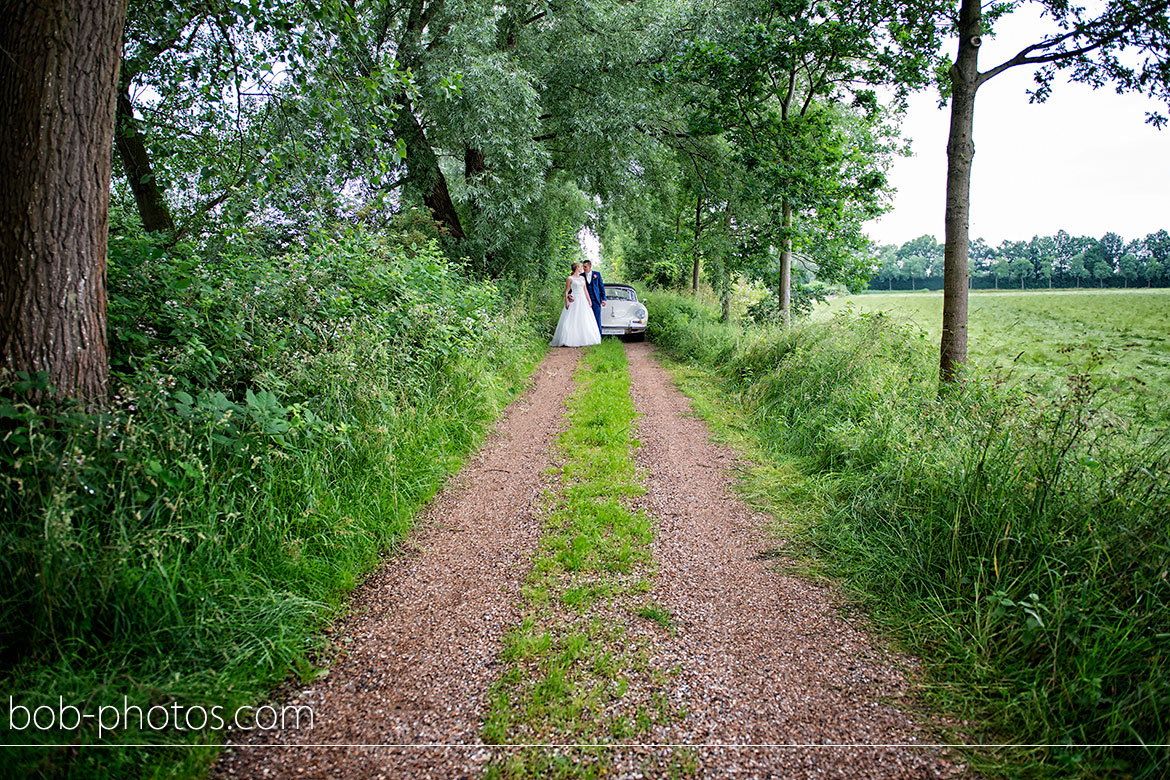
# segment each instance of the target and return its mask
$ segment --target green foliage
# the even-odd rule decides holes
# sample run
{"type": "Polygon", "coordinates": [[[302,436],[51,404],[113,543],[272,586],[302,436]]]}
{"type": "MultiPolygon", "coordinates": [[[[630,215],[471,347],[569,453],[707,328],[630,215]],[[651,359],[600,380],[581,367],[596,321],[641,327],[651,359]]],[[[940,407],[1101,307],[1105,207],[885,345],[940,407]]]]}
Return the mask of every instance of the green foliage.
{"type": "MultiPolygon", "coordinates": [[[[1044,0],[1041,4],[1048,28],[1037,31],[1034,44],[1027,49],[1030,56],[1007,61],[1010,67],[1034,68],[1035,89],[1029,91],[1032,100],[1042,102],[1049,97],[1058,72],[1063,71],[1069,80],[1088,84],[1095,89],[1109,83],[1118,93],[1135,92],[1144,94],[1170,107],[1170,71],[1165,66],[1165,56],[1170,44],[1170,16],[1164,3],[1159,0],[1115,0],[1084,7],[1060,0],[1044,0]]],[[[1151,111],[1146,113],[1146,122],[1159,128],[1164,127],[1168,120],[1161,112],[1151,111]]],[[[1009,13],[1017,7],[1005,2],[996,15],[1009,13]]]]}
{"type": "MultiPolygon", "coordinates": [[[[700,363],[723,377],[723,386],[746,411],[753,435],[774,461],[793,461],[818,480],[828,503],[822,516],[783,531],[798,538],[807,557],[828,573],[844,579],[887,625],[927,659],[936,690],[973,722],[988,724],[988,739],[1046,744],[1103,745],[1166,743],[1165,707],[1170,695],[1165,639],[1170,633],[1170,440],[1163,430],[1142,430],[1096,408],[1089,383],[1075,378],[1049,401],[974,375],[940,397],[935,378],[936,354],[926,334],[879,314],[847,315],[782,331],[719,325],[709,310],[660,294],[652,298],[651,336],[670,353],[700,363]]],[[[1169,757],[1165,748],[1075,747],[1034,750],[1012,773],[1032,777],[1158,777],[1169,757]]]]}
{"type": "MultiPolygon", "coordinates": [[[[390,56],[358,58],[357,51],[371,33],[360,26],[352,5],[331,0],[309,3],[300,0],[269,0],[246,3],[216,0],[196,4],[159,0],[130,0],[120,76],[133,106],[155,181],[183,236],[208,235],[246,223],[306,227],[314,214],[346,212],[377,198],[382,187],[395,177],[392,169],[401,152],[397,140],[376,129],[392,124],[397,112],[396,96],[413,90],[413,84],[390,56]]],[[[129,207],[125,166],[118,166],[114,195],[129,207]]]]}
{"type": "Polygon", "coordinates": [[[893,124],[906,91],[925,85],[938,40],[931,12],[895,3],[761,3],[748,1],[733,4],[719,16],[718,31],[703,30],[668,64],[666,80],[686,93],[695,107],[688,118],[692,135],[719,134],[731,145],[744,191],[753,194],[758,203],[750,214],[737,209],[737,271],[786,292],[790,281],[781,270],[779,252],[791,250],[820,280],[853,283],[865,278],[861,224],[883,212],[888,188],[885,172],[899,145],[893,124]],[[889,85],[897,95],[887,106],[878,104],[873,88],[879,84],[889,85]]]}
{"type": "MultiPolygon", "coordinates": [[[[345,231],[279,257],[252,256],[236,250],[160,252],[146,239],[117,236],[110,246],[111,328],[117,392],[112,408],[90,414],[71,407],[30,407],[18,385],[0,403],[3,537],[0,645],[5,687],[20,705],[69,703],[90,711],[101,704],[174,702],[227,707],[253,703],[293,668],[310,675],[323,647],[311,637],[387,547],[409,530],[414,511],[429,498],[520,386],[541,349],[530,320],[513,315],[492,284],[469,281],[453,270],[432,243],[404,251],[397,242],[345,231]]],[[[23,771],[44,776],[150,776],[161,768],[199,755],[158,750],[74,754],[60,749],[4,754],[5,773],[23,771]]],[[[123,729],[100,739],[112,743],[218,742],[217,733],[123,729]]],[[[6,732],[5,741],[98,741],[91,727],[77,732],[6,732]]]]}

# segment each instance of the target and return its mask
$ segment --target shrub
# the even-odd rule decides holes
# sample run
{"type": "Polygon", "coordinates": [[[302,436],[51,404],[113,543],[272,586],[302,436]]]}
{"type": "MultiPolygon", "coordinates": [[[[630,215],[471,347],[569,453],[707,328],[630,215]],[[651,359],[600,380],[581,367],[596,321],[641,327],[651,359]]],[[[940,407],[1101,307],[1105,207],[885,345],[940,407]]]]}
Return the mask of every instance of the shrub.
{"type": "MultiPolygon", "coordinates": [[[[229,705],[253,702],[293,668],[312,673],[312,632],[338,610],[346,592],[408,528],[415,510],[428,499],[521,385],[542,348],[530,319],[516,315],[491,284],[466,280],[431,244],[407,251],[390,241],[351,231],[272,258],[222,252],[212,259],[186,247],[164,253],[145,238],[117,238],[110,243],[110,329],[116,393],[112,407],[93,414],[65,405],[35,407],[23,400],[34,379],[11,385],[0,407],[5,434],[0,444],[0,504],[8,521],[0,530],[0,647],[6,687],[24,707],[63,701],[79,706],[118,702],[229,705]]],[[[107,750],[96,756],[54,751],[4,754],[14,773],[36,765],[41,775],[151,775],[150,765],[178,760],[171,754],[107,750]]],[[[216,741],[215,735],[127,731],[104,736],[102,741],[216,741]]],[[[7,733],[8,741],[97,741],[89,729],[78,733],[7,733]]]]}

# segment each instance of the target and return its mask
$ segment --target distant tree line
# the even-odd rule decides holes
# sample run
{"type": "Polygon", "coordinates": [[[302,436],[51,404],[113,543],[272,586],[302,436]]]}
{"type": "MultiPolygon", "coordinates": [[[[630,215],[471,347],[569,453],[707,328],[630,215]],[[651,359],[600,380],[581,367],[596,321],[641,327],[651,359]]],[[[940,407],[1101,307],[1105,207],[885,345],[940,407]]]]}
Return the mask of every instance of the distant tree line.
{"type": "MultiPolygon", "coordinates": [[[[1170,286],[1170,234],[1164,229],[1127,242],[1118,233],[1110,232],[1099,238],[1072,235],[1063,230],[1052,236],[1037,236],[1025,241],[1004,241],[995,248],[979,237],[969,243],[970,272],[969,284],[972,289],[1114,287],[1118,288],[1170,286]]],[[[930,235],[924,235],[900,245],[876,245],[871,248],[873,267],[869,289],[890,290],[942,289],[945,248],[930,235]]]]}

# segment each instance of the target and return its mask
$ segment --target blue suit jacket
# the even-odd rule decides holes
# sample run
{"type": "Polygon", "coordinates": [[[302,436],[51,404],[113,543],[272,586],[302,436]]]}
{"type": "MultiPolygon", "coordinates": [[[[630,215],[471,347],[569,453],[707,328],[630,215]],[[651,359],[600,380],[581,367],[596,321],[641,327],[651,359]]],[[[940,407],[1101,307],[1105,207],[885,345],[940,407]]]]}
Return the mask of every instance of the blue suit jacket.
{"type": "Polygon", "coordinates": [[[607,300],[604,288],[604,283],[600,274],[596,271],[592,271],[592,280],[587,282],[593,307],[599,307],[601,302],[607,300]]]}

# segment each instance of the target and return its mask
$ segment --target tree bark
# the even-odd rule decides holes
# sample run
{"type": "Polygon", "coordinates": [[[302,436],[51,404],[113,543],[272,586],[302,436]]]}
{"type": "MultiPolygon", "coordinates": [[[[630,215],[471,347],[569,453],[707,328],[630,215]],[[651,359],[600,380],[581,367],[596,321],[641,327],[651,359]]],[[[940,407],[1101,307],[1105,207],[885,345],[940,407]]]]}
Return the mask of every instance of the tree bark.
{"type": "MultiPolygon", "coordinates": [[[[471,185],[488,170],[485,155],[481,149],[465,144],[464,159],[464,180],[470,191],[471,185]]],[[[482,215],[481,204],[478,198],[473,195],[468,198],[466,205],[466,213],[469,218],[469,226],[472,236],[476,234],[482,222],[482,215]]],[[[472,253],[471,261],[475,275],[486,275],[493,266],[491,253],[485,249],[482,255],[478,253],[472,253]]]]}
{"type": "Polygon", "coordinates": [[[129,83],[124,80],[119,90],[117,98],[117,117],[115,133],[115,146],[128,178],[143,226],[147,232],[163,232],[169,235],[174,235],[176,228],[162,190],[158,185],[151,166],[150,157],[134,113],[130,97],[129,83]]]}
{"type": "Polygon", "coordinates": [[[464,158],[465,166],[465,178],[469,183],[475,179],[479,174],[486,172],[487,168],[484,153],[480,149],[467,145],[465,148],[465,154],[464,158]]]}
{"type": "Polygon", "coordinates": [[[947,148],[948,162],[945,222],[943,320],[940,347],[940,380],[945,383],[956,382],[961,367],[967,360],[969,213],[970,177],[974,152],[973,133],[973,117],[976,91],[979,84],[977,58],[981,32],[981,9],[979,0],[962,0],[959,22],[959,55],[949,71],[952,87],[950,128],[947,148]]]}
{"type": "MultiPolygon", "coordinates": [[[[426,206],[451,237],[461,241],[466,237],[436,155],[414,111],[413,105],[407,93],[401,91],[394,100],[399,108],[393,131],[394,136],[403,140],[407,150],[405,162],[410,185],[420,193],[426,206]]],[[[419,68],[424,56],[422,37],[428,24],[443,6],[445,0],[412,0],[407,7],[396,9],[407,11],[407,23],[397,47],[399,63],[404,70],[419,68]]]]}
{"type": "Polygon", "coordinates": [[[125,0],[88,0],[68,3],[61,0],[19,0],[0,4],[0,52],[0,172],[0,365],[8,371],[45,372],[58,394],[96,402],[108,393],[106,259],[112,151],[125,0]]]}
{"type": "Polygon", "coordinates": [[[726,261],[725,259],[723,272],[720,284],[721,284],[720,296],[721,300],[721,310],[720,321],[727,324],[731,319],[731,280],[730,269],[726,267],[726,261]]]}
{"type": "Polygon", "coordinates": [[[414,112],[409,97],[404,93],[399,95],[396,101],[401,107],[395,123],[394,135],[403,139],[407,149],[406,160],[407,172],[413,185],[421,193],[424,203],[438,222],[444,226],[452,237],[461,240],[465,238],[465,234],[449,192],[445,178],[439,166],[438,160],[414,112]]]}
{"type": "Polygon", "coordinates": [[[792,243],[790,232],[792,221],[792,214],[791,203],[786,195],[782,199],[781,225],[785,235],[782,241],[780,256],[779,283],[779,297],[778,301],[780,318],[783,326],[787,327],[791,325],[791,251],[792,243]]]}

